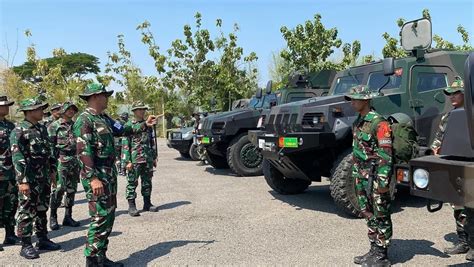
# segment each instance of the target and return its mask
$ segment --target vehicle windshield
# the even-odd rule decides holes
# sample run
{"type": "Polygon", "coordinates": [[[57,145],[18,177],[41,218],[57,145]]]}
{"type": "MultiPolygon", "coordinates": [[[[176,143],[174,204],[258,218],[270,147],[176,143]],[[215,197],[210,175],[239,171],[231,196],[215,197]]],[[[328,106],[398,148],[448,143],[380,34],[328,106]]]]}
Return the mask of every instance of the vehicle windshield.
{"type": "Polygon", "coordinates": [[[362,84],[363,74],[356,74],[358,75],[345,76],[337,78],[336,84],[335,87],[333,94],[335,95],[339,95],[347,93],[349,89],[355,86],[360,85],[362,84]]]}
{"type": "MultiPolygon", "coordinates": [[[[369,75],[368,82],[368,87],[369,87],[371,91],[376,91],[386,83],[388,78],[387,76],[384,76],[383,72],[374,72],[369,75]]],[[[398,75],[389,76],[390,79],[383,89],[391,89],[400,88],[402,77],[398,75]]]]}

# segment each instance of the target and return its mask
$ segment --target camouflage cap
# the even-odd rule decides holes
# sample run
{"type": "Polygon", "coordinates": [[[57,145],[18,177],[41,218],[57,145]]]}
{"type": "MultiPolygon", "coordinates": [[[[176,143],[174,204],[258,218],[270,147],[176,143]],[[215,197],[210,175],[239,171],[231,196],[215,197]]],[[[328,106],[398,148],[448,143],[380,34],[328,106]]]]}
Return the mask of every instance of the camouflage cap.
{"type": "Polygon", "coordinates": [[[346,95],[345,93],[345,98],[348,102],[349,101],[353,99],[360,100],[368,100],[372,99],[372,93],[370,89],[367,86],[363,85],[358,85],[353,87],[352,87],[346,95]]]}
{"type": "Polygon", "coordinates": [[[106,94],[107,97],[111,96],[113,94],[113,90],[109,91],[106,90],[104,85],[103,85],[99,83],[89,83],[86,87],[83,93],[78,96],[82,98],[82,99],[87,100],[89,96],[100,94],[106,94]]]}
{"type": "Polygon", "coordinates": [[[76,112],[78,111],[78,107],[72,102],[68,101],[66,102],[62,105],[61,112],[63,115],[69,108],[73,108],[75,111],[76,112]]]}
{"type": "Polygon", "coordinates": [[[457,79],[450,85],[452,86],[447,87],[444,89],[444,93],[447,95],[451,95],[458,92],[464,93],[464,84],[462,80],[458,76],[457,79]]]}
{"type": "Polygon", "coordinates": [[[56,103],[52,105],[51,104],[50,111],[52,111],[57,109],[61,109],[61,108],[63,104],[61,103],[56,103]]]}
{"type": "Polygon", "coordinates": [[[137,101],[133,103],[132,106],[131,111],[133,111],[137,109],[149,109],[149,107],[142,102],[141,101],[137,101]]]}
{"type": "Polygon", "coordinates": [[[7,96],[5,95],[0,95],[0,106],[11,106],[16,102],[12,101],[9,101],[7,96]]]}
{"type": "Polygon", "coordinates": [[[25,99],[19,102],[19,111],[28,111],[35,110],[40,108],[44,110],[45,109],[48,107],[48,103],[43,103],[39,97],[34,97],[32,98],[25,99]]]}

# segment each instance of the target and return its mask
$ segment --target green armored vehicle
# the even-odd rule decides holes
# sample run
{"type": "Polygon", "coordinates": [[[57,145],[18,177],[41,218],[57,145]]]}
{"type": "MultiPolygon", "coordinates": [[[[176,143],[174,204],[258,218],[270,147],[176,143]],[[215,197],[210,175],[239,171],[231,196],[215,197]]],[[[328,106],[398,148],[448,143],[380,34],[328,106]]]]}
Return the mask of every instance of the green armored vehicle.
{"type": "Polygon", "coordinates": [[[241,176],[248,176],[261,175],[262,171],[262,156],[256,147],[248,140],[247,133],[250,130],[257,129],[259,121],[263,121],[271,107],[285,103],[297,101],[326,94],[335,75],[335,71],[326,70],[306,76],[302,75],[295,75],[287,87],[280,89],[276,92],[271,92],[271,81],[267,86],[265,94],[262,94],[262,90],[257,90],[256,96],[251,99],[247,108],[231,111],[208,117],[202,121],[202,126],[199,131],[201,135],[199,139],[206,149],[209,162],[214,168],[226,168],[230,167],[235,173],[241,176]]]}
{"type": "Polygon", "coordinates": [[[451,111],[439,155],[433,155],[417,158],[410,161],[410,188],[413,195],[427,198],[431,200],[428,206],[428,210],[432,212],[439,210],[442,206],[442,202],[448,202],[456,205],[474,208],[474,100],[474,52],[471,52],[466,62],[464,74],[465,95],[464,109],[458,109],[451,111]],[[437,205],[431,202],[437,202],[437,205]]]}
{"type": "MultiPolygon", "coordinates": [[[[296,194],[305,191],[313,181],[321,181],[322,177],[329,177],[331,195],[338,206],[351,215],[358,216],[359,212],[356,199],[354,181],[351,174],[352,158],[351,152],[352,136],[351,127],[357,115],[352,108],[350,102],[345,102],[344,95],[353,86],[362,84],[367,85],[374,93],[372,105],[377,111],[393,122],[412,126],[418,134],[417,144],[412,147],[420,147],[418,153],[423,153],[434,137],[434,132],[443,113],[450,109],[450,104],[446,102],[442,89],[456,76],[462,76],[463,65],[467,56],[465,52],[430,50],[431,40],[431,22],[425,18],[407,23],[401,28],[402,46],[412,54],[408,57],[397,59],[388,58],[381,61],[355,67],[339,72],[333,82],[328,96],[306,100],[274,107],[265,121],[263,132],[251,132],[249,138],[262,150],[264,175],[267,182],[272,189],[281,194],[296,194]]],[[[394,173],[393,181],[408,185],[408,171],[394,173]]],[[[407,162],[396,161],[397,164],[407,166],[407,162]]]]}

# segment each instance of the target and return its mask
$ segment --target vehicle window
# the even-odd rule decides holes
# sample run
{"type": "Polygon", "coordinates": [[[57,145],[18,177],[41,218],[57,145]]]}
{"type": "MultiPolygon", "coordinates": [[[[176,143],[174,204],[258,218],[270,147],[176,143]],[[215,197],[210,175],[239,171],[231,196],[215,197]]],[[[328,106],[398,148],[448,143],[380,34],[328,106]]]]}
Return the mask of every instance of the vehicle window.
{"type": "Polygon", "coordinates": [[[441,88],[447,87],[447,74],[445,73],[435,73],[423,72],[419,72],[418,75],[417,79],[416,86],[418,92],[423,92],[441,88]]]}
{"type": "Polygon", "coordinates": [[[362,84],[363,74],[356,74],[358,75],[340,77],[338,78],[337,79],[334,91],[334,95],[338,95],[348,93],[349,89],[357,85],[361,85],[362,84]]]}
{"type": "MultiPolygon", "coordinates": [[[[371,91],[375,91],[377,90],[387,82],[388,77],[383,75],[383,72],[373,72],[375,73],[370,73],[368,80],[368,86],[371,91]]],[[[386,86],[385,85],[384,89],[391,89],[400,88],[402,78],[401,76],[391,75],[393,76],[389,76],[390,80],[386,86]]]]}
{"type": "Polygon", "coordinates": [[[294,102],[304,100],[312,97],[314,96],[293,96],[292,98],[291,96],[288,102],[291,103],[289,102],[294,102]]]}
{"type": "Polygon", "coordinates": [[[275,94],[268,94],[270,95],[266,95],[263,100],[263,105],[261,105],[262,108],[267,109],[271,108],[271,104],[273,101],[276,105],[277,98],[275,94]]]}
{"type": "Polygon", "coordinates": [[[261,106],[260,99],[258,99],[254,97],[254,98],[251,99],[249,103],[249,107],[253,107],[257,108],[257,107],[261,106]]]}

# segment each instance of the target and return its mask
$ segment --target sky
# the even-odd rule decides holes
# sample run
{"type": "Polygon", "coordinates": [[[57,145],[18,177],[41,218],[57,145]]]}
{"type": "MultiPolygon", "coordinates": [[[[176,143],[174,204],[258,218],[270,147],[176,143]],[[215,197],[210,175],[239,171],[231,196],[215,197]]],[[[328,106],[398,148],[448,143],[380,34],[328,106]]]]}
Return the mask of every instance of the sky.
{"type": "Polygon", "coordinates": [[[457,44],[461,44],[462,40],[456,29],[459,24],[463,25],[469,33],[474,34],[474,1],[470,0],[422,1],[408,0],[388,1],[378,0],[353,1],[331,0],[314,1],[300,0],[287,1],[253,0],[176,0],[172,1],[148,0],[129,1],[117,0],[85,0],[81,1],[61,0],[0,0],[0,55],[13,61],[13,65],[21,65],[25,60],[25,51],[30,42],[23,34],[26,28],[32,31],[31,41],[36,45],[37,53],[40,58],[50,57],[54,48],[62,47],[68,52],[83,52],[97,56],[100,60],[102,69],[107,60],[107,51],[117,51],[117,34],[124,34],[126,46],[132,55],[134,63],[140,67],[147,76],[156,74],[152,60],[140,40],[140,34],[135,27],[146,19],[150,22],[153,34],[163,54],[172,41],[183,36],[183,26],[187,24],[194,25],[194,14],[199,11],[202,15],[203,27],[209,29],[215,37],[215,22],[217,18],[222,19],[225,32],[231,32],[234,23],[239,24],[238,43],[244,50],[245,56],[253,51],[258,55],[259,84],[263,86],[270,77],[268,69],[271,63],[272,53],[276,53],[286,46],[280,31],[281,26],[292,28],[313,18],[316,13],[322,14],[322,23],[328,28],[336,27],[343,42],[361,41],[362,46],[361,55],[373,54],[377,57],[381,57],[381,51],[385,42],[381,36],[385,32],[398,37],[396,21],[400,17],[410,20],[420,18],[423,8],[429,8],[433,23],[433,33],[457,44]]]}

